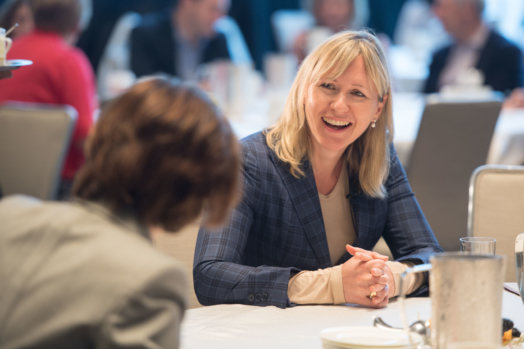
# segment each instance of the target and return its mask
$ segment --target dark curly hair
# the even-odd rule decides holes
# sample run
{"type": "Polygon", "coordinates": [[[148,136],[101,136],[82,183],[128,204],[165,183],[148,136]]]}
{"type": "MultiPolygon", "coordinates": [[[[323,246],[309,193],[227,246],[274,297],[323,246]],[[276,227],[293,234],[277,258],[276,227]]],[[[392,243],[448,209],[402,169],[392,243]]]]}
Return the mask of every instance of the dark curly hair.
{"type": "Polygon", "coordinates": [[[105,202],[115,211],[130,207],[140,220],[149,225],[158,226],[168,231],[175,231],[198,217],[205,207],[204,225],[215,226],[221,223],[237,200],[240,165],[238,142],[229,124],[211,100],[197,88],[157,78],[137,84],[105,108],[86,147],[86,163],[79,172],[73,188],[73,195],[88,200],[105,202]]]}

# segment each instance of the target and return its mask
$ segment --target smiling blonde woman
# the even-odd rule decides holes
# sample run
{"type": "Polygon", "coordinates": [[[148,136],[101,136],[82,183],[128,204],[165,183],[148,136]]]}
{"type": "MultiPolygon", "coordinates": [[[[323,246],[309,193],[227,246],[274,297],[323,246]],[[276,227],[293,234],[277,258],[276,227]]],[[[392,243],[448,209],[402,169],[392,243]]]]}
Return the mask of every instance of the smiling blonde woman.
{"type": "MultiPolygon", "coordinates": [[[[432,254],[442,251],[415,199],[391,141],[393,136],[390,78],[384,53],[377,39],[371,33],[346,31],[333,36],[317,48],[304,60],[289,94],[284,111],[277,123],[264,132],[257,133],[242,140],[244,189],[241,201],[233,212],[227,225],[214,232],[201,228],[197,242],[194,267],[194,283],[197,296],[202,304],[238,303],[264,306],[273,305],[283,308],[292,304],[329,304],[352,303],[375,307],[384,307],[390,298],[398,294],[399,275],[409,266],[427,262],[432,254]],[[371,252],[380,237],[384,237],[396,261],[387,261],[387,257],[371,252]]],[[[423,293],[428,289],[424,274],[407,280],[407,293],[423,293]]]]}
{"type": "MultiPolygon", "coordinates": [[[[266,138],[269,146],[281,160],[290,164],[292,175],[304,175],[300,168],[304,158],[311,156],[312,150],[306,118],[305,100],[307,99],[308,86],[336,79],[342,75],[350,64],[358,57],[363,60],[366,74],[369,78],[369,83],[374,91],[369,91],[380,96],[375,100],[383,104],[382,112],[377,116],[373,132],[366,132],[355,142],[351,142],[347,154],[351,173],[359,174],[363,191],[371,197],[384,198],[386,194],[383,185],[389,171],[389,144],[393,138],[392,102],[390,96],[390,79],[384,54],[380,45],[375,37],[365,32],[343,32],[335,36],[320,48],[311,53],[304,62],[293,84],[283,112],[280,118],[267,134],[266,138]],[[367,150],[369,154],[363,154],[367,150]]],[[[361,97],[353,95],[356,104],[360,102],[361,97]]]]}

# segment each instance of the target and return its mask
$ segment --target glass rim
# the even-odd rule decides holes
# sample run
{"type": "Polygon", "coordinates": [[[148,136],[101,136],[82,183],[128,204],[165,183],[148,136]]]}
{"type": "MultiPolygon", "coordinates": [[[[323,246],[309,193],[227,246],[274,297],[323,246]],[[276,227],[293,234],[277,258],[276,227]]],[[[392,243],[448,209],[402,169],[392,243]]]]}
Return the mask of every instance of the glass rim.
{"type": "Polygon", "coordinates": [[[464,253],[461,251],[454,251],[452,252],[446,252],[438,253],[430,257],[430,262],[433,258],[435,260],[460,259],[464,259],[468,260],[472,259],[477,260],[497,260],[506,259],[506,256],[502,255],[485,253],[464,253]]]}
{"type": "Polygon", "coordinates": [[[494,238],[482,237],[465,237],[458,239],[462,242],[474,242],[483,243],[496,242],[496,239],[494,238]]]}

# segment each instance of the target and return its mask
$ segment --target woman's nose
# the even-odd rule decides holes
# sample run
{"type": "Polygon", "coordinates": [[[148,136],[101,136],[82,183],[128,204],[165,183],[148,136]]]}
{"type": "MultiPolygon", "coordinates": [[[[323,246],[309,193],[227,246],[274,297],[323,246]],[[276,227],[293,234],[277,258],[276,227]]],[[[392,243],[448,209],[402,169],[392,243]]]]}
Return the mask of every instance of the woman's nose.
{"type": "Polygon", "coordinates": [[[333,99],[331,107],[336,111],[342,113],[347,112],[349,109],[348,102],[346,98],[343,94],[338,94],[334,100],[333,99]]]}

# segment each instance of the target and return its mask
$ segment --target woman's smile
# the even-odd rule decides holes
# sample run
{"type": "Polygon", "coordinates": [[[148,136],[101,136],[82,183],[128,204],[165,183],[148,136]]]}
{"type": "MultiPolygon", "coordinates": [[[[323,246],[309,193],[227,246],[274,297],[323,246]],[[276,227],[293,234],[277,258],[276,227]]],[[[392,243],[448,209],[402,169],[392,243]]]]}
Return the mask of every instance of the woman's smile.
{"type": "Polygon", "coordinates": [[[350,126],[354,124],[349,121],[342,121],[327,117],[322,117],[322,119],[328,130],[341,131],[345,130],[350,127],[350,126]]]}

